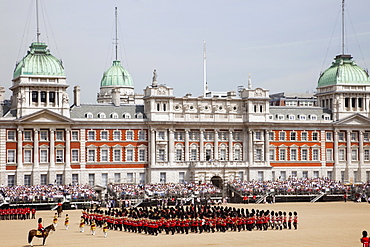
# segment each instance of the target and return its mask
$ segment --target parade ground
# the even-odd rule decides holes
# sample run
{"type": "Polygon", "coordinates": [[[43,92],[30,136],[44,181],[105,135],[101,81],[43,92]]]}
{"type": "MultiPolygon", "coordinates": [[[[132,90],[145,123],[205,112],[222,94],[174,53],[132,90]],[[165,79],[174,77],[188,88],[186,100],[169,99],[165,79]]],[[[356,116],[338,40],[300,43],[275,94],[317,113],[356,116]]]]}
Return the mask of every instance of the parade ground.
{"type": "MultiPolygon", "coordinates": [[[[83,246],[96,247],[115,246],[113,247],[125,246],[129,247],[142,246],[164,247],[189,246],[193,247],[202,246],[285,246],[337,246],[349,247],[362,245],[359,241],[363,230],[370,231],[370,204],[366,203],[342,202],[327,202],[325,203],[291,203],[269,204],[229,204],[225,206],[239,207],[279,211],[297,211],[299,218],[298,230],[284,230],[252,231],[231,232],[221,233],[222,232],[196,234],[196,233],[168,235],[162,233],[157,236],[116,231],[108,231],[108,237],[104,238],[102,230],[98,227],[95,236],[90,235],[89,225],[85,225],[85,232],[80,234],[78,225],[82,210],[64,211],[59,219],[56,229],[46,240],[46,246],[58,246],[79,247],[83,246]],[[65,230],[64,221],[67,212],[70,217],[70,223],[69,230],[65,230]]],[[[55,211],[37,211],[36,219],[26,220],[0,220],[0,247],[12,247],[29,246],[27,240],[29,230],[37,228],[37,218],[42,217],[45,226],[50,225],[55,211]]],[[[42,246],[42,239],[33,238],[33,246],[42,246]]]]}

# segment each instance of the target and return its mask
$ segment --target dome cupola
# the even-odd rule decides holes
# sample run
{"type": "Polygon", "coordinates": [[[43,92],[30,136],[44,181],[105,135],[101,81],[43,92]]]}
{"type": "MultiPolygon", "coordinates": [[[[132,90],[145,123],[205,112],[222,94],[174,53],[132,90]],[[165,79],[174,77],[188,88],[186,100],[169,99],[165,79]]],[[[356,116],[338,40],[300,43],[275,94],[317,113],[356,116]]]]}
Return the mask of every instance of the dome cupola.
{"type": "Polygon", "coordinates": [[[122,67],[120,61],[115,60],[114,62],[113,60],[113,64],[103,75],[100,86],[103,87],[126,87],[133,88],[133,81],[130,75],[125,68],[122,67]]]}

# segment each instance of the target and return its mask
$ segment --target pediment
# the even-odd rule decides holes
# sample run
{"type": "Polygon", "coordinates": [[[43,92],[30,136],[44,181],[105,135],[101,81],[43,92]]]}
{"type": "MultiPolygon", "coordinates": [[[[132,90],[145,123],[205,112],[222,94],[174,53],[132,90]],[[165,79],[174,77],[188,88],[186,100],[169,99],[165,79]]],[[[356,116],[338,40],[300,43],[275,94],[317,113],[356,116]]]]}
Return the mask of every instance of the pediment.
{"type": "Polygon", "coordinates": [[[18,122],[23,124],[32,123],[45,123],[54,124],[52,123],[61,124],[71,124],[74,122],[69,118],[54,112],[47,109],[45,109],[21,118],[17,120],[18,122]]]}
{"type": "Polygon", "coordinates": [[[370,120],[369,118],[357,113],[353,115],[340,120],[336,123],[334,124],[338,126],[354,125],[361,126],[366,125],[370,125],[370,120]]]}

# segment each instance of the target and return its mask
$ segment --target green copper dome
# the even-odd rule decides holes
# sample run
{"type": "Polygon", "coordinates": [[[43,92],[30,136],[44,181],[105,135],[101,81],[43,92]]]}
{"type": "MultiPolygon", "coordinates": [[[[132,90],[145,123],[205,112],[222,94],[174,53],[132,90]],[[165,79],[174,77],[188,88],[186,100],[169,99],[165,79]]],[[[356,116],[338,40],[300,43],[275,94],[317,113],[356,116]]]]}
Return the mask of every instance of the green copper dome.
{"type": "Polygon", "coordinates": [[[370,84],[370,79],[368,73],[361,67],[357,66],[350,55],[337,55],[335,60],[329,68],[322,73],[318,81],[318,87],[331,85],[342,84],[370,84]]]}
{"type": "Polygon", "coordinates": [[[57,76],[65,76],[64,69],[62,65],[61,61],[54,57],[47,48],[47,45],[44,43],[33,42],[31,45],[27,55],[16,65],[13,76],[14,79],[22,75],[36,75],[57,76]]]}
{"type": "Polygon", "coordinates": [[[122,86],[129,87],[133,87],[133,83],[132,79],[130,75],[121,65],[120,61],[113,61],[113,65],[103,74],[103,77],[101,81],[101,87],[122,86]]]}

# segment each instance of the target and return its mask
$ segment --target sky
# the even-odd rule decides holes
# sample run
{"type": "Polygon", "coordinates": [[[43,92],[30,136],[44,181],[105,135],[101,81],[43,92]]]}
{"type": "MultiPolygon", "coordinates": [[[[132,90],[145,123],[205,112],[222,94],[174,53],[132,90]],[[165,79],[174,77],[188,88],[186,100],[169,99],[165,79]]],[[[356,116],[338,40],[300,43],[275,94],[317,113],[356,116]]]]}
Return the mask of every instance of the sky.
{"type": "MultiPolygon", "coordinates": [[[[174,88],[174,96],[181,97],[188,93],[197,97],[203,94],[203,41],[207,42],[207,80],[210,91],[236,91],[238,86],[247,86],[249,72],[251,77],[253,89],[258,87],[270,90],[270,94],[280,92],[315,92],[320,73],[329,67],[335,56],[341,53],[341,0],[258,0],[100,0],[39,0],[40,39],[48,44],[52,54],[63,61],[69,87],[68,91],[71,99],[73,87],[77,85],[81,86],[81,103],[95,103],[103,73],[110,67],[115,57],[114,47],[115,19],[114,8],[118,7],[118,58],[132,76],[136,93],[142,94],[145,87],[151,84],[153,70],[156,68],[158,83],[174,88]]],[[[35,0],[0,0],[0,86],[4,86],[7,91],[6,96],[10,97],[11,80],[16,63],[26,55],[29,45],[36,40],[36,25],[35,0]]],[[[370,68],[370,0],[347,0],[345,15],[345,54],[351,54],[358,65],[364,68],[370,68]]]]}

